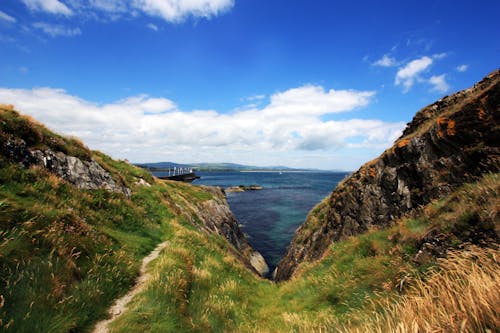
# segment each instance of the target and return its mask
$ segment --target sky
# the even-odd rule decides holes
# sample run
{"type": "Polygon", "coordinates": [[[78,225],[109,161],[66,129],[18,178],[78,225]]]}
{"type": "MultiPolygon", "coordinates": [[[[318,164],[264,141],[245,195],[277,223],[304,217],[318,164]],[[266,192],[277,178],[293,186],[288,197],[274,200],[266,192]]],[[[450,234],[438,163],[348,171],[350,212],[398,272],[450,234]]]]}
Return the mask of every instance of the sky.
{"type": "Polygon", "coordinates": [[[59,133],[80,138],[91,148],[131,162],[228,162],[262,166],[279,165],[330,170],[354,170],[391,146],[418,110],[444,96],[469,87],[500,65],[500,1],[423,0],[417,1],[249,0],[0,0],[0,103],[13,104],[20,112],[32,116],[59,133]]]}

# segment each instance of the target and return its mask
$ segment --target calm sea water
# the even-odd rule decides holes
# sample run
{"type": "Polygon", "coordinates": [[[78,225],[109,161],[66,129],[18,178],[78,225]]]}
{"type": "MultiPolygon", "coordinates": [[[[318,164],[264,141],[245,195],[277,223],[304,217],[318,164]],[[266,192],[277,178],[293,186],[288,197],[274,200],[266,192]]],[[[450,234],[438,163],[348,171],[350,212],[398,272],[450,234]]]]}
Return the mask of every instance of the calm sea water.
{"type": "Polygon", "coordinates": [[[242,231],[247,235],[252,246],[262,254],[272,271],[284,254],[292,238],[297,227],[304,222],[308,212],[332,191],[337,184],[345,177],[347,173],[321,172],[285,172],[281,173],[275,172],[197,172],[201,179],[194,181],[193,185],[203,185],[218,186],[226,188],[230,186],[257,184],[263,186],[263,190],[234,193],[227,193],[228,202],[238,221],[242,226],[242,231]]]}

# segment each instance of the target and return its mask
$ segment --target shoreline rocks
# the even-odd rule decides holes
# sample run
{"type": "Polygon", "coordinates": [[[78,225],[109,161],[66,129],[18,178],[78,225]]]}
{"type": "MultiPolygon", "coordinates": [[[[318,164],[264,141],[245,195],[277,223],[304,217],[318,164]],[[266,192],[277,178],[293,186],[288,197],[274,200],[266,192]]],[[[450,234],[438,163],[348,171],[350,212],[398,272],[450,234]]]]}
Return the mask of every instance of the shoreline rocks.
{"type": "Polygon", "coordinates": [[[225,189],[225,192],[231,193],[238,192],[254,191],[263,189],[263,187],[259,185],[240,185],[236,186],[232,186],[225,189]]]}

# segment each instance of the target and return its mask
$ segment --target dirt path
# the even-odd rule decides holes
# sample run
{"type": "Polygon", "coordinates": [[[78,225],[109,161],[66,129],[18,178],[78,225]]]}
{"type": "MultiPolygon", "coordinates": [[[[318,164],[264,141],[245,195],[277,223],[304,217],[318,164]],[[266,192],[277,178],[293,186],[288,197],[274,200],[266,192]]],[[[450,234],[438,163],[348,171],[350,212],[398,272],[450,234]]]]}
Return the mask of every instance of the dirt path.
{"type": "Polygon", "coordinates": [[[144,258],[143,257],[140,273],[133,288],[126,294],[120,298],[116,300],[112,307],[108,311],[110,318],[97,323],[92,333],[107,333],[108,331],[107,325],[111,322],[117,317],[124,312],[125,308],[135,295],[136,295],[143,290],[145,282],[149,279],[150,275],[146,270],[147,266],[150,262],[158,257],[162,249],[163,249],[167,246],[168,242],[163,242],[158,245],[149,255],[144,258]]]}

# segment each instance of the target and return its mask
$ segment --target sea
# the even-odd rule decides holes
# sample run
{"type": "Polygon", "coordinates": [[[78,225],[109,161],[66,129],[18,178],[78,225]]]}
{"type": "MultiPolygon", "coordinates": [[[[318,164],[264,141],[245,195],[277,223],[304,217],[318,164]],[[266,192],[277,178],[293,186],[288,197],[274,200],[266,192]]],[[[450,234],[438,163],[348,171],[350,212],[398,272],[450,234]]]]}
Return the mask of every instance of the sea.
{"type": "Polygon", "coordinates": [[[227,192],[227,200],[231,209],[253,247],[262,254],[272,271],[283,256],[298,226],[304,222],[309,211],[329,194],[343,178],[349,174],[342,172],[196,172],[201,178],[194,181],[192,185],[202,185],[217,186],[225,188],[232,186],[245,185],[259,185],[264,188],[260,190],[241,192],[227,192]]]}
{"type": "MultiPolygon", "coordinates": [[[[342,172],[317,172],[313,171],[297,172],[293,171],[277,172],[247,172],[195,172],[201,178],[193,181],[193,185],[219,186],[225,189],[232,186],[247,185],[257,185],[262,186],[262,190],[258,190],[242,192],[227,192],[227,200],[230,207],[253,248],[262,254],[272,272],[284,254],[294,235],[296,229],[304,222],[309,211],[331,193],[338,183],[350,173],[342,172]]],[[[158,176],[165,176],[165,172],[154,172],[158,176]]]]}

